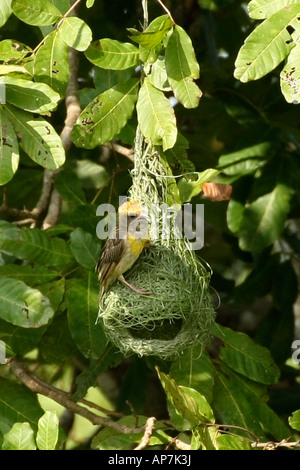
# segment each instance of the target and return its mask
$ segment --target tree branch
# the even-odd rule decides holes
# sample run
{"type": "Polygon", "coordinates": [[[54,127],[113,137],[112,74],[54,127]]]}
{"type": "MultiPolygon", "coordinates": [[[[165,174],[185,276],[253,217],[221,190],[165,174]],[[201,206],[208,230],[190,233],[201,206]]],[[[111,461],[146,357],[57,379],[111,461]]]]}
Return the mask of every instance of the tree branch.
{"type": "Polygon", "coordinates": [[[138,446],[135,447],[134,450],[142,450],[146,448],[148,446],[149,442],[154,430],[156,419],[155,417],[149,417],[147,420],[145,428],[145,431],[142,439],[138,446]]]}
{"type": "Polygon", "coordinates": [[[85,418],[95,425],[105,426],[114,429],[119,432],[125,434],[136,434],[144,431],[145,426],[142,426],[133,428],[99,416],[82,406],[72,400],[69,394],[50,385],[44,382],[36,376],[32,375],[19,360],[15,357],[7,361],[11,371],[27,388],[34,392],[48,397],[52,399],[74,413],[79,415],[85,418]]]}

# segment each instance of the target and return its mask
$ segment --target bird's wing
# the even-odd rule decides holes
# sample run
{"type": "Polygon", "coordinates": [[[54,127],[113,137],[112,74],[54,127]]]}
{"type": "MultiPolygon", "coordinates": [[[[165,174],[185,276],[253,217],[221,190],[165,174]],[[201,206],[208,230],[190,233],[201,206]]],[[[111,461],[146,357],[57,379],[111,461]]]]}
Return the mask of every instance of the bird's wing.
{"type": "Polygon", "coordinates": [[[104,281],[109,275],[111,271],[116,265],[120,260],[124,251],[125,246],[122,239],[118,238],[118,229],[116,232],[116,238],[109,238],[106,243],[99,258],[98,262],[95,270],[99,272],[99,277],[100,281],[104,281]]]}

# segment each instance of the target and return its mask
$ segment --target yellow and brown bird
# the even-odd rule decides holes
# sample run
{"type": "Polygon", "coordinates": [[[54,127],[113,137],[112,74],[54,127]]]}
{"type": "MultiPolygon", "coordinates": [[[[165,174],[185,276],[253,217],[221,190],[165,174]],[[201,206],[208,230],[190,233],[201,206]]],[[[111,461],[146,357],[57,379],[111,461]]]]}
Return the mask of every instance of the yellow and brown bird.
{"type": "Polygon", "coordinates": [[[146,210],[138,201],[127,201],[119,207],[118,211],[119,221],[106,243],[100,255],[96,268],[101,285],[100,298],[114,280],[118,279],[138,294],[150,294],[150,292],[143,289],[140,289],[126,281],[123,274],[131,268],[142,252],[145,245],[149,242],[148,233],[148,219],[146,210]]]}

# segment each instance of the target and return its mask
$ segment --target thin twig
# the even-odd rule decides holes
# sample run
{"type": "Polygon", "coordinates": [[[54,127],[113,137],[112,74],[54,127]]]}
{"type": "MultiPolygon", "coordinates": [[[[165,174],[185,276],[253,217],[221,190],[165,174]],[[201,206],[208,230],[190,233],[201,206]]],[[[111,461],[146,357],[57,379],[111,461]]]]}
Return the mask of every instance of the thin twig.
{"type": "Polygon", "coordinates": [[[7,361],[11,371],[27,388],[36,393],[49,397],[72,412],[85,418],[95,425],[105,426],[114,429],[119,432],[125,434],[136,434],[144,431],[145,426],[142,426],[134,428],[118,423],[107,418],[101,417],[75,402],[71,399],[69,394],[50,385],[44,382],[40,379],[30,373],[20,361],[15,357],[7,361]]]}
{"type": "Polygon", "coordinates": [[[145,428],[144,434],[140,443],[133,449],[136,450],[142,450],[146,448],[148,446],[149,442],[154,430],[156,419],[155,417],[149,417],[147,420],[145,428]]]}
{"type": "Polygon", "coordinates": [[[274,441],[266,442],[256,442],[251,444],[252,449],[253,448],[263,448],[263,450],[275,450],[281,447],[283,447],[291,449],[296,448],[300,448],[300,439],[296,441],[292,442],[291,442],[286,439],[281,440],[283,441],[277,442],[272,442],[274,441]]]}
{"type": "Polygon", "coordinates": [[[169,16],[173,23],[176,24],[172,16],[170,11],[168,9],[163,3],[161,0],[157,0],[158,2],[166,12],[169,16]]]}

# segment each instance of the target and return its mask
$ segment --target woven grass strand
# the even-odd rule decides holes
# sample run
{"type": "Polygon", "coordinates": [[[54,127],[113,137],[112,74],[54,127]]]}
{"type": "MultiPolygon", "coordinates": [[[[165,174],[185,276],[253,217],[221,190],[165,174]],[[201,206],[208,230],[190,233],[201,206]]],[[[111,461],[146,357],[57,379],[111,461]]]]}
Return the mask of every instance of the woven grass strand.
{"type": "MultiPolygon", "coordinates": [[[[189,248],[187,240],[174,238],[174,217],[170,215],[170,239],[155,239],[155,246],[145,250],[126,276],[129,282],[152,293],[152,295],[138,295],[119,282],[114,283],[109,291],[103,297],[100,304],[99,316],[107,336],[124,354],[153,355],[166,359],[178,356],[185,350],[199,345],[203,347],[211,340],[211,329],[215,319],[215,314],[209,291],[210,270],[189,248]]],[[[129,198],[140,202],[150,210],[153,204],[162,204],[170,200],[170,178],[163,178],[170,174],[160,155],[154,150],[137,140],[136,145],[135,167],[132,173],[132,185],[129,198]]],[[[162,233],[162,217],[158,212],[159,226],[159,233],[162,233]]]]}

